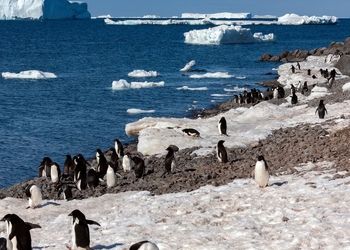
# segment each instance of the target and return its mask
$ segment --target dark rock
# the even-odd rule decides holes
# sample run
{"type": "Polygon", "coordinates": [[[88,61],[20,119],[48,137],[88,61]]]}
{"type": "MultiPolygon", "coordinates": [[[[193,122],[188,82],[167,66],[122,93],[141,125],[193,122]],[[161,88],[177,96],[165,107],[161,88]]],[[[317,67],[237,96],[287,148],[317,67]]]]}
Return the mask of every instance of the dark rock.
{"type": "Polygon", "coordinates": [[[341,73],[346,75],[350,76],[350,56],[348,55],[343,55],[337,63],[336,63],[335,67],[339,69],[341,73]]]}
{"type": "Polygon", "coordinates": [[[272,55],[270,54],[263,54],[260,59],[262,61],[269,61],[271,59],[272,55]]]}

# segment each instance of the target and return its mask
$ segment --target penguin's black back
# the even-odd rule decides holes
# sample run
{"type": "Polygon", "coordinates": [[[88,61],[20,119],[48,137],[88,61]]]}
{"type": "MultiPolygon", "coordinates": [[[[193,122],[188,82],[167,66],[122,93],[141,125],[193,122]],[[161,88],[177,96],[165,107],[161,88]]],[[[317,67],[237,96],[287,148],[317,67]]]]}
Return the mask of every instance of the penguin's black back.
{"type": "Polygon", "coordinates": [[[298,99],[295,93],[294,94],[291,99],[291,103],[292,105],[297,104],[298,100],[298,99]]]}
{"type": "Polygon", "coordinates": [[[79,223],[74,226],[75,237],[77,246],[82,248],[86,248],[89,247],[90,243],[90,239],[89,228],[86,222],[87,221],[79,221],[79,223]]]}
{"type": "Polygon", "coordinates": [[[227,133],[227,123],[225,117],[223,117],[221,118],[219,124],[220,122],[220,130],[222,134],[226,135],[227,133]]]}
{"type": "Polygon", "coordinates": [[[168,173],[172,172],[171,171],[171,166],[174,159],[174,151],[171,149],[170,148],[165,158],[165,163],[164,161],[165,167],[165,171],[168,173]]]}
{"type": "Polygon", "coordinates": [[[219,143],[218,148],[218,152],[219,156],[221,159],[223,163],[227,163],[228,161],[227,152],[223,144],[221,143],[219,143]]]}
{"type": "Polygon", "coordinates": [[[138,250],[143,244],[148,243],[150,242],[148,241],[143,241],[136,243],[132,245],[129,249],[130,250],[138,250]]]}
{"type": "Polygon", "coordinates": [[[87,174],[87,183],[90,188],[93,187],[97,187],[99,183],[99,176],[98,178],[99,174],[93,169],[90,169],[87,174]]]}
{"type": "Polygon", "coordinates": [[[132,160],[134,163],[134,170],[136,178],[142,178],[145,172],[145,165],[144,160],[138,157],[134,156],[133,158],[132,156],[132,160]]]}

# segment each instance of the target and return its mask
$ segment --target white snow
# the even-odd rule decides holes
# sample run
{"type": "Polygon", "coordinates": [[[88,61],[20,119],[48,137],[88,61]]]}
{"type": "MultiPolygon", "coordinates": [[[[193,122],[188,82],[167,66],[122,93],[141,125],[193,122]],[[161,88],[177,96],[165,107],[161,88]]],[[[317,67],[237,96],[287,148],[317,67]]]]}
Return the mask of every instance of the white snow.
{"type": "Polygon", "coordinates": [[[342,86],[343,91],[345,92],[346,91],[350,91],[350,82],[347,83],[342,86]]]}
{"type": "Polygon", "coordinates": [[[178,90],[183,90],[198,91],[206,91],[209,89],[206,87],[193,87],[184,86],[176,88],[178,90]]]}
{"type": "Polygon", "coordinates": [[[274,34],[270,33],[271,34],[264,35],[261,33],[256,33],[252,34],[250,28],[243,28],[240,26],[233,26],[221,25],[211,28],[198,30],[194,30],[184,33],[185,39],[185,43],[191,44],[208,45],[230,44],[239,43],[250,43],[268,41],[273,41],[275,38],[274,34]]]}
{"type": "Polygon", "coordinates": [[[81,2],[73,2],[65,0],[1,0],[0,5],[0,19],[86,19],[91,17],[91,16],[88,10],[87,3],[81,2]]]}
{"type": "Polygon", "coordinates": [[[191,70],[194,65],[195,67],[196,61],[194,60],[192,60],[186,64],[182,69],[179,70],[182,72],[187,72],[191,70]]]}
{"type": "MultiPolygon", "coordinates": [[[[10,198],[0,199],[0,214],[15,213],[26,221],[41,225],[41,229],[30,230],[34,249],[63,250],[66,244],[71,245],[71,227],[72,219],[67,215],[73,210],[79,208],[87,218],[99,222],[102,227],[90,226],[91,248],[96,249],[111,249],[122,250],[129,249],[130,245],[142,240],[149,240],[156,243],[161,250],[176,249],[207,249],[213,250],[232,249],[232,246],[239,246],[239,249],[287,249],[313,249],[348,249],[350,244],[349,237],[350,177],[331,180],[337,174],[344,176],[345,172],[338,172],[332,168],[333,164],[329,162],[320,162],[316,164],[308,163],[294,167],[298,170],[294,175],[270,176],[270,186],[263,189],[257,187],[253,179],[238,179],[226,185],[217,187],[205,186],[195,191],[154,196],[147,192],[125,192],[117,194],[109,194],[96,198],[68,201],[45,201],[46,205],[37,209],[24,209],[27,205],[26,200],[10,198]]],[[[6,223],[0,222],[0,237],[6,237],[6,223]]]]}
{"type": "Polygon", "coordinates": [[[156,87],[162,87],[165,85],[164,81],[158,82],[146,82],[148,81],[142,82],[130,82],[130,83],[123,79],[120,80],[112,82],[112,89],[114,90],[133,89],[149,88],[156,87]]]}
{"type": "Polygon", "coordinates": [[[313,24],[332,24],[337,22],[337,17],[333,16],[302,16],[295,14],[285,14],[285,15],[278,18],[278,22],[279,24],[290,25],[294,25],[313,24]]]}
{"type": "Polygon", "coordinates": [[[139,78],[151,77],[155,77],[159,76],[159,73],[157,71],[153,71],[137,70],[133,70],[133,71],[128,73],[129,78],[130,77],[139,78]]]}
{"type": "Polygon", "coordinates": [[[182,13],[181,18],[200,19],[207,18],[226,19],[249,19],[252,17],[251,13],[237,13],[224,12],[220,13],[209,14],[191,13],[182,13]]]}
{"type": "Polygon", "coordinates": [[[40,71],[38,70],[28,70],[26,71],[22,71],[18,73],[4,72],[2,73],[2,77],[6,79],[44,79],[57,78],[57,76],[53,73],[40,71]]]}
{"type": "Polygon", "coordinates": [[[193,74],[188,77],[195,79],[210,78],[230,78],[235,77],[227,72],[215,72],[211,73],[197,74],[193,74]]]}
{"type": "Polygon", "coordinates": [[[127,113],[131,114],[135,114],[148,113],[155,113],[155,110],[147,110],[132,108],[128,109],[127,108],[127,113]]]}

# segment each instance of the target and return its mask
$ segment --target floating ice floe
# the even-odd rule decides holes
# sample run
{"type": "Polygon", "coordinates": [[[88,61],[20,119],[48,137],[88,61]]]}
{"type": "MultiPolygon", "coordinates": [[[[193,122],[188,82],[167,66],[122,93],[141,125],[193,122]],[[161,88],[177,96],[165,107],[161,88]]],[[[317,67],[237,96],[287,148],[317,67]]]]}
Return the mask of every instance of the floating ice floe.
{"type": "Polygon", "coordinates": [[[235,86],[233,89],[229,88],[224,88],[224,91],[227,92],[242,92],[248,90],[247,88],[235,86]]]}
{"type": "Polygon", "coordinates": [[[6,79],[46,79],[57,78],[57,76],[53,73],[40,71],[38,70],[29,70],[27,71],[22,71],[18,73],[4,72],[2,73],[2,77],[6,79]]]}
{"type": "Polygon", "coordinates": [[[229,97],[232,95],[226,94],[211,94],[212,97],[220,97],[218,98],[225,97],[229,97]]]}
{"type": "Polygon", "coordinates": [[[135,114],[148,113],[155,113],[155,110],[145,110],[141,109],[129,108],[131,109],[127,109],[127,113],[131,114],[135,114]]]}
{"type": "Polygon", "coordinates": [[[236,13],[226,12],[223,12],[219,13],[208,14],[192,13],[182,13],[181,18],[187,19],[185,18],[194,19],[202,19],[206,18],[223,19],[248,19],[252,18],[252,17],[251,13],[236,13]]]}
{"type": "Polygon", "coordinates": [[[333,16],[302,16],[295,14],[287,14],[278,18],[278,22],[279,24],[290,25],[295,25],[314,24],[333,24],[337,22],[337,17],[333,16]]]}
{"type": "Polygon", "coordinates": [[[183,90],[198,91],[206,91],[209,89],[206,87],[193,87],[184,86],[176,88],[178,90],[183,90]]]}
{"type": "Polygon", "coordinates": [[[236,76],[235,78],[239,80],[242,80],[248,78],[245,76],[236,76]]]}
{"type": "Polygon", "coordinates": [[[120,80],[112,82],[112,89],[114,90],[133,89],[149,88],[156,87],[162,87],[166,84],[165,83],[164,81],[158,82],[146,82],[148,81],[142,82],[130,82],[130,83],[123,79],[120,80]]]}
{"type": "Polygon", "coordinates": [[[208,45],[230,44],[241,43],[250,43],[259,42],[274,41],[275,37],[272,33],[265,35],[261,33],[255,33],[253,34],[249,28],[243,28],[240,26],[234,26],[220,25],[220,26],[209,28],[208,29],[194,30],[184,33],[185,39],[185,43],[191,44],[208,45]]]}
{"type": "Polygon", "coordinates": [[[188,77],[195,79],[210,78],[230,78],[235,77],[227,72],[215,72],[213,73],[197,74],[193,74],[188,77]]]}
{"type": "Polygon", "coordinates": [[[212,23],[210,21],[202,20],[190,20],[172,19],[168,19],[156,20],[150,19],[152,20],[142,19],[133,19],[121,20],[115,21],[109,18],[107,18],[103,21],[108,25],[203,25],[212,23]]]}
{"type": "Polygon", "coordinates": [[[159,74],[157,71],[153,71],[137,70],[133,70],[133,71],[128,73],[129,78],[130,77],[137,78],[156,77],[160,75],[159,74]]]}
{"type": "Polygon", "coordinates": [[[182,69],[179,70],[182,72],[187,72],[191,70],[194,65],[195,67],[196,61],[194,60],[192,60],[186,64],[182,69]]]}

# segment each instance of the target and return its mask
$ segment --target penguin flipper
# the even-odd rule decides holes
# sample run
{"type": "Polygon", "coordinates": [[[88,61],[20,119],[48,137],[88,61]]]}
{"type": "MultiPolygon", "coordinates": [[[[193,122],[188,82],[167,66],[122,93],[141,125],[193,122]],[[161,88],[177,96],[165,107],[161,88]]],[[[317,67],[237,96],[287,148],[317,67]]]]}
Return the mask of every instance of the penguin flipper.
{"type": "Polygon", "coordinates": [[[38,228],[42,228],[41,227],[40,225],[27,222],[26,223],[27,227],[28,225],[29,230],[38,228]]]}
{"type": "Polygon", "coordinates": [[[86,223],[91,225],[95,224],[94,225],[102,226],[97,222],[92,220],[86,220],[86,223]]]}

